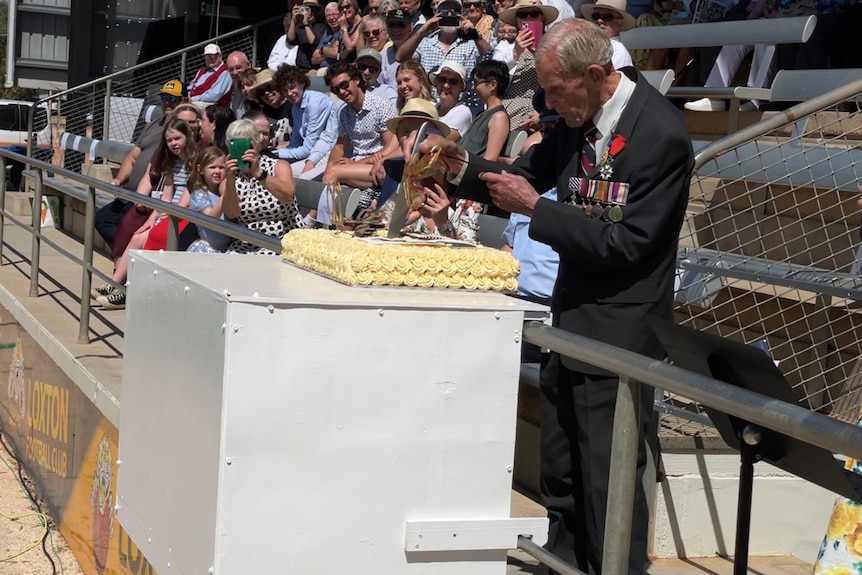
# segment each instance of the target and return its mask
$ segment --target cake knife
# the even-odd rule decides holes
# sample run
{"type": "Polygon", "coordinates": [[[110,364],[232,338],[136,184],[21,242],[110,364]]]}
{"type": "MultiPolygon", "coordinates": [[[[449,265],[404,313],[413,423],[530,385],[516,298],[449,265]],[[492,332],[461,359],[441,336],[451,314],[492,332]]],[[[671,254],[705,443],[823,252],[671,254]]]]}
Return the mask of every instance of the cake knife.
{"type": "MultiPolygon", "coordinates": [[[[395,197],[395,205],[389,222],[388,237],[393,238],[399,237],[407,219],[409,208],[407,201],[406,185],[403,178],[395,197]]],[[[420,145],[426,137],[429,123],[425,122],[418,130],[411,153],[410,164],[418,161],[420,157],[419,149],[420,145]]],[[[404,174],[406,175],[408,171],[405,166],[404,174]]]]}

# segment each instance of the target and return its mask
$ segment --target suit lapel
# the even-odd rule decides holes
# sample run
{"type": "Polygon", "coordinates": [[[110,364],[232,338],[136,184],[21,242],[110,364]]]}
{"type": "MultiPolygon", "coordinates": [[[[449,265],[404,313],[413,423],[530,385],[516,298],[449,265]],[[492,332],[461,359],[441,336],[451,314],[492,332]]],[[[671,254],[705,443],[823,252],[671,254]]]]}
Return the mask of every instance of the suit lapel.
{"type": "MultiPolygon", "coordinates": [[[[582,128],[568,128],[563,124],[557,127],[570,131],[570,135],[566,138],[573,146],[560,146],[558,150],[561,165],[566,165],[562,175],[558,182],[558,201],[567,201],[574,193],[569,186],[569,178],[574,177],[579,177],[580,163],[580,156],[584,143],[584,132],[582,128]],[[561,194],[560,190],[565,190],[561,194]]],[[[621,71],[635,82],[635,88],[618,121],[615,133],[630,141],[632,132],[639,117],[645,106],[649,90],[649,85],[640,73],[631,68],[621,71]]],[[[593,169],[586,177],[590,179],[596,179],[599,175],[601,164],[601,158],[597,156],[596,163],[593,169]]],[[[621,180],[617,177],[613,177],[613,181],[624,181],[629,178],[621,180]]],[[[615,171],[614,176],[619,176],[619,172],[615,171]]]]}
{"type": "MultiPolygon", "coordinates": [[[[635,87],[630,98],[622,112],[620,119],[617,124],[614,134],[623,137],[626,141],[630,141],[632,133],[639,117],[644,109],[650,87],[641,74],[632,68],[628,68],[620,73],[626,74],[629,78],[635,82],[635,87]],[[627,74],[632,71],[632,75],[627,74]]],[[[598,175],[601,164],[600,158],[597,158],[596,166],[589,176],[590,179],[595,179],[598,175]]],[[[613,180],[618,181],[625,181],[614,176],[613,180]]],[[[620,174],[614,173],[617,177],[620,174]]],[[[624,150],[620,154],[624,154],[624,150]]]]}

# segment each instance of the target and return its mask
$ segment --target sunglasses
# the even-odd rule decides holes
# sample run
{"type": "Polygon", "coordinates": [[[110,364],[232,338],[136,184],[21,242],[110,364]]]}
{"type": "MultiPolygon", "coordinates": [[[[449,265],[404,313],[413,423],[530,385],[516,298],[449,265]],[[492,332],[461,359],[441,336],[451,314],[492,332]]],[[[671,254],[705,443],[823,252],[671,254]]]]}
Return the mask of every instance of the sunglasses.
{"type": "Polygon", "coordinates": [[[591,20],[596,21],[601,20],[605,22],[609,22],[621,17],[615,14],[611,13],[607,13],[593,12],[591,15],[591,20]]]}
{"type": "Polygon", "coordinates": [[[182,99],[179,97],[167,94],[161,94],[160,97],[161,102],[168,103],[177,103],[182,99]]]}
{"type": "Polygon", "coordinates": [[[468,3],[464,5],[466,10],[481,10],[484,6],[484,4],[480,3],[468,3]]]}
{"type": "Polygon", "coordinates": [[[278,91],[275,87],[275,86],[271,84],[266,84],[268,85],[261,86],[260,90],[264,93],[274,93],[278,91]]]}
{"type": "Polygon", "coordinates": [[[454,86],[459,84],[461,78],[457,77],[448,77],[437,75],[434,82],[443,85],[450,85],[454,86]]]}
{"type": "Polygon", "coordinates": [[[380,71],[380,67],[365,64],[361,63],[356,63],[356,67],[362,72],[367,71],[371,73],[377,73],[380,71]]]}
{"type": "Polygon", "coordinates": [[[376,29],[374,30],[364,30],[363,33],[364,37],[368,38],[371,37],[375,37],[375,38],[379,37],[381,33],[381,29],[376,29]]]}
{"type": "Polygon", "coordinates": [[[340,92],[348,89],[350,84],[350,80],[345,80],[340,83],[336,85],[332,85],[330,88],[332,93],[338,95],[340,92]]]}
{"type": "MultiPolygon", "coordinates": [[[[532,18],[537,19],[542,17],[542,12],[538,10],[533,11],[520,11],[516,13],[516,17],[523,19],[528,19],[532,18]]],[[[595,17],[595,12],[594,15],[595,17]]]]}
{"type": "Polygon", "coordinates": [[[342,13],[353,9],[352,5],[345,5],[340,7],[339,6],[339,11],[342,12],[342,13]]]}

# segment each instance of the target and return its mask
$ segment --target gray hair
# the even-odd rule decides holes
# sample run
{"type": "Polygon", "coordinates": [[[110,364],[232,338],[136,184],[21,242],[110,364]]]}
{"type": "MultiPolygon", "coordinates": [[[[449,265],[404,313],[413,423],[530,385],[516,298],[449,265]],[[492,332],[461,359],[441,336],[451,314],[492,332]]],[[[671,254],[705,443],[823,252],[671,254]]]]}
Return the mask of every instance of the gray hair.
{"type": "Polygon", "coordinates": [[[379,12],[381,13],[385,12],[387,8],[392,9],[399,9],[400,7],[398,0],[382,0],[378,9],[379,12]]]}
{"type": "Polygon", "coordinates": [[[249,138],[249,139],[253,145],[261,144],[264,140],[253,121],[249,119],[242,119],[231,122],[227,127],[225,136],[227,141],[234,138],[249,138]]]}
{"type": "Polygon", "coordinates": [[[379,23],[382,30],[386,31],[386,24],[384,19],[380,16],[368,16],[366,20],[366,26],[370,23],[379,23]]]}
{"type": "Polygon", "coordinates": [[[552,55],[556,57],[560,65],[561,72],[564,77],[574,77],[582,75],[589,66],[595,64],[605,67],[612,66],[613,48],[608,38],[596,24],[580,19],[571,19],[558,24],[545,34],[540,42],[535,54],[536,60],[547,58],[552,55]]]}
{"type": "Polygon", "coordinates": [[[330,2],[325,5],[324,9],[324,13],[331,8],[331,7],[337,9],[335,10],[340,11],[340,7],[338,2],[330,2]]]}

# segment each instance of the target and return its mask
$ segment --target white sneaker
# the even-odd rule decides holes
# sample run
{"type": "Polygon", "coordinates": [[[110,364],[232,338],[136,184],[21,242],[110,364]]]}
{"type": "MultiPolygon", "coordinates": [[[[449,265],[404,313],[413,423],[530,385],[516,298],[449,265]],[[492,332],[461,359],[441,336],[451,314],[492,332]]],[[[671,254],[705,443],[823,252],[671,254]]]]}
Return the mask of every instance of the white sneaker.
{"type": "Polygon", "coordinates": [[[683,105],[685,109],[693,111],[701,111],[705,112],[712,111],[725,111],[725,102],[720,100],[712,100],[708,98],[703,98],[692,102],[688,102],[683,105]]]}

